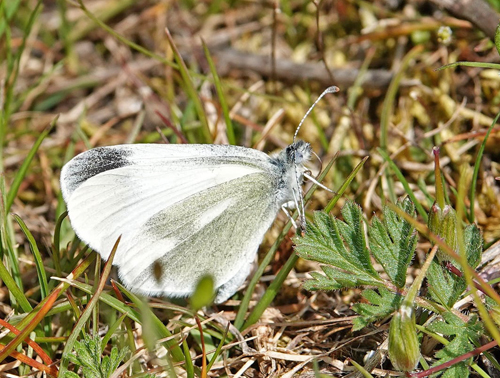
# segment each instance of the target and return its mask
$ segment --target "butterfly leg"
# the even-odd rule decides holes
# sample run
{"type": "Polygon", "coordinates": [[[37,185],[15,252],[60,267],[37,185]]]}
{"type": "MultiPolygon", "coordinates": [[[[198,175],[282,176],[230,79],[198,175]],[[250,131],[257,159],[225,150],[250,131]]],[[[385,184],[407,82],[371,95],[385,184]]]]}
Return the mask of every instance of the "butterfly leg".
{"type": "Polygon", "coordinates": [[[288,212],[286,205],[288,204],[283,204],[281,207],[282,211],[286,214],[287,217],[295,228],[297,229],[297,225],[295,221],[291,215],[289,211],[288,212]]]}
{"type": "Polygon", "coordinates": [[[304,173],[304,177],[306,178],[315,184],[331,193],[337,194],[336,192],[322,184],[313,177],[310,175],[306,173],[304,173]]]}

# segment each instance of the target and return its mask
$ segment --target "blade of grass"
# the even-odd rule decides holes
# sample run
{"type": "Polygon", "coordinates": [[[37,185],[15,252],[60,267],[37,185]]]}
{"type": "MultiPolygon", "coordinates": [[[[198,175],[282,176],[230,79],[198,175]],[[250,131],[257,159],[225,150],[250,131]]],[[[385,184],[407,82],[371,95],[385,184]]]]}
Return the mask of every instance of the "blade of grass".
{"type": "Polygon", "coordinates": [[[58,116],[57,115],[50,124],[40,135],[30,150],[16,174],[7,195],[6,204],[6,212],[9,212],[11,207],[14,200],[17,195],[19,188],[22,182],[25,177],[29,167],[38,149],[45,138],[50,132],[54,126],[57,120],[58,116]]]}
{"type": "MultiPolygon", "coordinates": [[[[7,87],[0,90],[0,125],[0,172],[4,172],[3,162],[4,156],[4,149],[7,126],[9,122],[9,113],[7,109],[5,109],[11,105],[6,103],[5,95],[4,91],[9,89],[5,84],[5,79],[2,79],[2,87],[7,87]]],[[[4,55],[4,60],[7,72],[6,76],[8,79],[13,68],[11,62],[13,61],[12,56],[12,40],[10,27],[7,22],[5,25],[5,32],[6,36],[3,49],[4,55]]],[[[1,1],[0,4],[1,20],[6,20],[10,18],[6,15],[5,1],[1,1]]]]}
{"type": "Polygon", "coordinates": [[[97,289],[93,295],[91,300],[86,307],[78,321],[74,327],[72,332],[67,341],[62,354],[59,373],[61,377],[64,377],[69,363],[68,355],[72,352],[74,345],[80,333],[83,329],[87,321],[90,317],[95,306],[99,300],[100,295],[104,288],[107,279],[111,271],[112,263],[114,257],[121,238],[121,235],[116,241],[112,249],[109,257],[106,263],[97,289]]]}
{"type": "MultiPolygon", "coordinates": [[[[99,301],[97,301],[93,307],[91,317],[92,315],[92,319],[91,321],[92,325],[92,329],[91,331],[94,335],[98,334],[99,330],[99,301]]],[[[100,280],[101,264],[102,260],[101,259],[97,259],[94,268],[94,276],[93,293],[97,292],[101,278],[100,280]]]]}
{"type": "Polygon", "coordinates": [[[24,312],[29,312],[33,310],[33,309],[28,300],[21,289],[17,285],[3,263],[3,262],[0,258],[0,278],[8,289],[10,294],[13,295],[19,305],[24,312]]]}
{"type": "MultiPolygon", "coordinates": [[[[291,220],[284,226],[283,230],[274,243],[258,267],[257,271],[252,278],[247,288],[234,322],[235,327],[239,329],[243,326],[245,320],[245,316],[249,306],[250,300],[256,285],[266,268],[272,260],[281,242],[288,233],[292,226],[291,220]]],[[[322,181],[333,165],[336,159],[332,159],[317,179],[320,183],[322,181]]],[[[313,185],[309,190],[304,197],[304,202],[308,201],[316,189],[317,185],[313,185]]],[[[296,211],[292,216],[296,220],[297,213],[296,211]]],[[[258,316],[254,309],[254,316],[258,316]]]]}
{"type": "Polygon", "coordinates": [[[11,218],[5,210],[6,197],[5,184],[5,180],[3,174],[0,175],[0,212],[3,221],[0,225],[0,248],[1,256],[6,257],[5,262],[6,266],[2,264],[5,270],[0,277],[7,280],[15,292],[9,291],[11,306],[17,309],[19,304],[25,312],[32,305],[26,306],[27,300],[23,292],[23,284],[20,271],[17,252],[14,248],[15,238],[11,218]],[[19,293],[22,296],[18,299],[22,302],[17,302],[19,293]],[[15,290],[13,285],[19,289],[15,290]]]}
{"type": "MultiPolygon", "coordinates": [[[[31,367],[47,374],[54,377],[58,377],[58,372],[56,366],[47,366],[15,350],[11,352],[10,356],[31,367]]],[[[4,350],[4,347],[0,345],[0,351],[4,350]]]]}
{"type": "Polygon", "coordinates": [[[458,61],[460,62],[456,62],[444,65],[443,66],[436,69],[436,71],[440,71],[449,68],[454,68],[460,66],[469,67],[484,68],[488,68],[496,70],[500,70],[500,66],[499,64],[480,62],[458,61]]]}
{"type": "MultiPolygon", "coordinates": [[[[74,297],[71,292],[67,292],[69,293],[66,293],[67,302],[73,311],[75,318],[79,318],[81,315],[81,313],[80,308],[76,302],[74,297]]],[[[79,303],[88,303],[89,301],[89,299],[86,295],[85,300],[86,301],[82,301],[79,303]]]]}
{"type": "Polygon", "coordinates": [[[88,16],[86,17],[82,17],[74,21],[71,28],[68,32],[67,39],[73,43],[85,38],[90,32],[98,28],[100,24],[116,17],[120,17],[120,14],[124,12],[129,8],[134,5],[135,1],[133,0],[108,0],[100,4],[103,6],[96,7],[94,13],[92,14],[98,22],[88,16]]]}
{"type": "Polygon", "coordinates": [[[186,374],[187,378],[194,378],[194,366],[191,357],[189,347],[186,341],[186,338],[184,338],[182,344],[184,352],[185,360],[185,366],[186,374]]]}
{"type": "MultiPolygon", "coordinates": [[[[159,338],[170,338],[165,344],[166,349],[170,351],[175,362],[184,361],[185,357],[181,349],[177,344],[175,339],[171,339],[172,338],[172,334],[166,327],[160,319],[152,312],[150,312],[150,316],[154,324],[153,325],[157,331],[159,338]]],[[[137,307],[141,306],[142,302],[140,298],[127,290],[122,284],[115,283],[130,299],[137,307]]],[[[143,321],[138,320],[139,324],[143,321]]]]}
{"type": "Polygon", "coordinates": [[[386,151],[382,150],[381,148],[377,148],[377,150],[383,158],[389,165],[405,189],[406,192],[414,204],[420,216],[427,222],[428,215],[423,207],[417,199],[414,193],[409,186],[408,182],[402,173],[394,162],[389,156],[386,151]]]}
{"type": "MultiPolygon", "coordinates": [[[[410,63],[416,56],[420,54],[424,47],[423,45],[417,45],[409,51],[403,59],[397,72],[392,79],[389,86],[384,99],[382,109],[380,120],[380,148],[385,151],[387,151],[388,136],[389,128],[390,118],[393,113],[394,106],[401,79],[403,78],[403,75],[410,63]]],[[[394,183],[391,177],[386,172],[385,176],[388,185],[389,197],[392,202],[396,202],[396,198],[394,188],[394,183]]]]}
{"type": "MultiPolygon", "coordinates": [[[[21,44],[16,53],[14,60],[11,60],[8,65],[9,67],[7,74],[9,84],[6,87],[4,109],[4,115],[5,125],[6,125],[12,111],[13,111],[12,102],[14,95],[14,88],[19,73],[21,57],[26,46],[26,40],[30,34],[35,21],[41,10],[43,0],[39,0],[30,14],[27,24],[23,29],[23,36],[21,44]]],[[[10,27],[5,28],[7,40],[11,38],[10,33],[10,27]]],[[[9,45],[8,51],[11,50],[9,45]]],[[[3,135],[1,142],[3,142],[3,135]]]]}
{"type": "Polygon", "coordinates": [[[353,170],[348,176],[344,182],[341,186],[337,194],[331,199],[327,205],[324,210],[326,212],[330,212],[336,205],[338,201],[341,197],[343,193],[347,190],[350,184],[354,179],[357,174],[363,166],[366,161],[368,160],[369,156],[365,156],[361,161],[353,170]]]}
{"type": "Polygon", "coordinates": [[[31,320],[24,328],[20,329],[20,333],[11,341],[6,345],[4,349],[0,351],[0,364],[7,357],[21,344],[23,340],[27,338],[32,331],[39,325],[56,300],[61,291],[61,288],[56,288],[46,299],[46,301],[42,302],[33,310],[34,314],[33,318],[31,320]]]}
{"type": "Polygon", "coordinates": [[[358,99],[363,92],[363,88],[362,85],[365,78],[365,74],[366,74],[370,66],[370,64],[376,52],[375,46],[368,50],[365,58],[362,63],[361,67],[359,68],[359,72],[352,86],[348,90],[347,109],[355,109],[356,103],[358,99]]]}
{"type": "MultiPolygon", "coordinates": [[[[96,258],[96,254],[90,254],[68,275],[68,279],[75,279],[82,275],[89,266],[94,260],[96,258]]],[[[26,326],[36,315],[40,308],[44,306],[47,301],[51,298],[51,294],[39,303],[34,310],[27,314],[22,314],[18,315],[23,318],[17,323],[17,328],[20,329],[26,326]]],[[[61,282],[53,291],[59,290],[58,294],[65,292],[71,285],[66,282],[61,282]]]]}
{"type": "MultiPolygon", "coordinates": [[[[33,340],[28,337],[24,340],[39,356],[45,364],[50,365],[53,363],[52,359],[48,356],[42,348],[33,340]]],[[[10,330],[13,334],[18,335],[20,332],[17,328],[2,319],[0,319],[0,325],[10,330]]]]}
{"type": "Polygon", "coordinates": [[[401,63],[398,71],[393,77],[387,90],[383,103],[380,121],[380,148],[387,150],[388,135],[390,118],[393,112],[396,96],[402,78],[404,73],[408,67],[409,63],[418,55],[420,54],[424,47],[423,45],[417,45],[406,54],[401,63]]]}
{"type": "Polygon", "coordinates": [[[212,143],[213,139],[211,134],[203,105],[198,95],[197,91],[191,78],[189,72],[181,55],[175,44],[173,39],[167,27],[165,31],[170,46],[173,51],[175,59],[178,65],[178,69],[181,75],[188,96],[192,101],[199,119],[201,123],[202,133],[205,139],[205,143],[212,143]]]}
{"type": "Polygon", "coordinates": [[[483,155],[486,145],[486,143],[492,130],[500,117],[500,111],[496,116],[494,120],[488,130],[478,151],[475,161],[473,175],[470,188],[470,196],[469,194],[470,202],[470,210],[468,214],[468,219],[470,223],[475,223],[475,216],[474,212],[475,204],[475,196],[477,184],[478,177],[482,160],[483,155]]]}
{"type": "Polygon", "coordinates": [[[122,314],[109,328],[105,335],[104,336],[101,342],[101,347],[103,351],[111,338],[123,322],[123,321],[127,316],[126,314],[122,314]]]}
{"type": "Polygon", "coordinates": [[[363,366],[355,362],[354,360],[350,359],[349,360],[358,371],[360,373],[361,373],[364,378],[374,378],[363,366]]]}
{"type": "MultiPolygon", "coordinates": [[[[104,292],[100,296],[101,301],[109,306],[114,309],[125,314],[132,320],[140,323],[140,317],[137,311],[136,311],[116,298],[104,292]]],[[[54,279],[60,281],[66,285],[76,288],[88,294],[92,294],[92,286],[88,284],[77,281],[72,279],[52,277],[54,279]]],[[[67,309],[67,305],[63,307],[56,306],[53,310],[59,314],[62,310],[67,309]]],[[[84,297],[81,302],[83,304],[89,302],[84,297]]]]}
{"type": "Polygon", "coordinates": [[[4,8],[0,14],[4,14],[4,17],[0,18],[0,38],[2,37],[4,33],[6,28],[12,17],[17,11],[21,2],[21,0],[13,0],[9,1],[2,1],[0,7],[4,8]]]}
{"type": "MultiPolygon", "coordinates": [[[[252,311],[248,317],[243,327],[245,329],[256,323],[275,297],[288,275],[295,265],[299,258],[294,251],[287,261],[280,270],[252,311]]],[[[328,205],[329,211],[333,208],[342,195],[349,186],[349,185],[369,157],[365,157],[355,168],[347,178],[339,191],[328,205]]],[[[327,173],[333,164],[333,159],[325,169],[327,173]]],[[[320,181],[324,178],[320,176],[318,181],[320,181]]]]}
{"type": "Polygon", "coordinates": [[[54,266],[56,270],[56,274],[61,277],[62,271],[60,263],[60,242],[61,228],[63,220],[67,217],[68,213],[69,212],[65,211],[58,218],[55,226],[54,233],[53,249],[53,253],[52,257],[54,262],[54,266]]]}
{"type": "Polygon", "coordinates": [[[35,262],[40,289],[42,300],[47,296],[49,292],[47,278],[43,264],[43,260],[35,240],[33,236],[22,219],[18,215],[14,214],[14,217],[17,222],[28,240],[30,248],[33,254],[35,262]]]}
{"type": "Polygon", "coordinates": [[[207,371],[211,371],[210,370],[212,366],[216,361],[222,350],[222,348],[224,345],[224,343],[227,338],[229,330],[230,324],[228,323],[226,327],[225,331],[222,338],[215,351],[207,367],[207,371]]]}
{"type": "Polygon", "coordinates": [[[233,126],[231,119],[229,115],[229,108],[227,103],[225,99],[224,93],[221,81],[212,58],[211,57],[210,52],[204,40],[202,38],[202,43],[206,59],[207,59],[213,78],[214,84],[218,95],[222,110],[223,115],[225,120],[227,137],[230,144],[235,145],[236,143],[234,131],[233,126]]]}
{"type": "MultiPolygon", "coordinates": [[[[85,6],[82,0],[78,0],[76,3],[72,1],[72,5],[73,4],[80,7],[87,17],[93,21],[102,29],[130,48],[171,67],[175,69],[178,69],[177,65],[161,56],[152,52],[137,44],[127,39],[118,33],[97,17],[91,12],[85,6]]],[[[71,35],[68,37],[73,40],[77,39],[81,36],[75,34],[71,35]]]]}

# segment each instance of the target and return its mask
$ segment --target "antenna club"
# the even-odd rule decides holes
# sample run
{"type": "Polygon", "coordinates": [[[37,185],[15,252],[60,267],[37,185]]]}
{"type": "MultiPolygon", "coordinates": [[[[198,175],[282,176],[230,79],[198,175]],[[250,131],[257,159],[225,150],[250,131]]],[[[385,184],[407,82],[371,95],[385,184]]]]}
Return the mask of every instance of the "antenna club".
{"type": "Polygon", "coordinates": [[[322,93],[312,105],[305,114],[299,124],[295,132],[293,138],[294,143],[301,127],[307,117],[320,100],[328,93],[335,93],[340,91],[339,87],[334,86],[330,86],[322,92],[322,93]]]}
{"type": "Polygon", "coordinates": [[[328,87],[324,92],[325,94],[328,93],[335,93],[340,91],[340,89],[336,86],[330,86],[332,87],[328,87]]]}

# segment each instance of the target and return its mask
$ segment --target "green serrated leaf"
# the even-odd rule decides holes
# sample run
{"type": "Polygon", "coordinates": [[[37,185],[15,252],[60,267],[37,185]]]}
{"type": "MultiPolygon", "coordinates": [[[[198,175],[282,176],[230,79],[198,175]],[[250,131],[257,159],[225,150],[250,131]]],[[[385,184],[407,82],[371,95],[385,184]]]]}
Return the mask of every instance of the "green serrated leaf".
{"type": "Polygon", "coordinates": [[[353,328],[352,326],[353,331],[358,331],[364,328],[370,324],[371,324],[371,321],[370,321],[366,318],[360,316],[360,317],[353,319],[353,328]]]}
{"type": "Polygon", "coordinates": [[[113,368],[112,370],[116,369],[116,367],[118,367],[121,362],[121,357],[118,352],[118,348],[115,346],[114,345],[109,356],[111,365],[113,368]]]}
{"type": "Polygon", "coordinates": [[[88,378],[102,378],[99,373],[95,372],[94,369],[89,368],[85,367],[83,369],[83,377],[88,378]]]}
{"type": "MultiPolygon", "coordinates": [[[[474,350],[474,346],[470,342],[466,334],[462,333],[463,334],[459,334],[443,348],[436,353],[435,356],[438,360],[436,362],[433,366],[437,366],[442,364],[453,359],[471,351],[474,350]]],[[[462,362],[466,368],[468,364],[472,359],[472,357],[467,360],[462,362]]],[[[460,363],[456,365],[460,365],[460,363]]],[[[462,375],[459,376],[462,377],[462,375]]]]}
{"type": "MultiPolygon", "coordinates": [[[[128,352],[128,348],[122,348],[118,354],[113,362],[112,367],[112,372],[114,372],[124,360],[128,352]]],[[[118,351],[117,347],[113,347],[113,349],[115,349],[118,351]]]]}
{"type": "Polygon", "coordinates": [[[361,316],[359,317],[355,323],[353,330],[358,330],[375,321],[391,314],[399,307],[404,298],[403,296],[396,294],[384,288],[379,288],[378,292],[372,289],[364,290],[362,296],[370,303],[358,303],[353,306],[353,310],[361,316]]]}
{"type": "Polygon", "coordinates": [[[317,290],[330,291],[342,288],[342,285],[328,277],[319,273],[315,272],[311,272],[312,279],[304,282],[303,286],[306,290],[313,291],[317,290]]]}
{"type": "Polygon", "coordinates": [[[469,265],[473,270],[480,264],[483,247],[483,240],[481,232],[479,228],[474,224],[473,224],[466,227],[464,231],[464,235],[467,259],[469,265]]]}
{"type": "Polygon", "coordinates": [[[432,299],[445,306],[451,308],[456,302],[467,287],[467,285],[464,277],[459,277],[441,265],[436,258],[431,264],[428,271],[427,277],[429,288],[429,293],[432,299]]]}
{"type": "Polygon", "coordinates": [[[378,274],[372,264],[369,252],[366,246],[363,217],[361,207],[352,201],[348,201],[341,211],[345,222],[338,221],[338,225],[341,231],[342,236],[349,247],[351,252],[349,260],[361,270],[367,272],[375,277],[379,278],[378,274]]]}
{"type": "MultiPolygon", "coordinates": [[[[459,356],[471,351],[475,348],[474,344],[484,332],[482,325],[478,320],[477,316],[471,316],[468,322],[464,322],[462,319],[450,312],[444,312],[443,319],[437,320],[428,325],[428,329],[432,331],[444,335],[451,341],[435,354],[437,360],[432,366],[438,366],[459,356]]],[[[468,366],[471,360],[472,359],[458,363],[446,370],[443,376],[452,377],[467,377],[469,373],[468,366]]]]}
{"type": "Polygon", "coordinates": [[[455,364],[446,370],[441,377],[444,378],[458,378],[456,377],[464,378],[468,378],[470,374],[467,363],[466,363],[462,361],[456,364],[455,364]]]}
{"type": "Polygon", "coordinates": [[[384,301],[382,295],[378,292],[375,290],[369,289],[362,291],[362,297],[372,304],[372,305],[379,306],[383,305],[384,301]]]}
{"type": "Polygon", "coordinates": [[[124,348],[120,350],[115,346],[112,348],[109,356],[102,356],[103,350],[101,345],[102,341],[99,335],[94,335],[84,334],[82,341],[75,341],[74,348],[76,355],[69,355],[67,358],[74,364],[83,368],[83,376],[91,378],[108,378],[118,367],[123,360],[129,348],[124,348]]]}
{"type": "Polygon", "coordinates": [[[68,355],[68,360],[72,363],[79,366],[81,365],[81,363],[80,361],[75,355],[72,354],[68,355]]]}
{"type": "MultiPolygon", "coordinates": [[[[377,217],[373,217],[372,224],[369,228],[369,243],[371,251],[374,257],[382,266],[392,282],[399,288],[405,287],[407,269],[410,264],[414,254],[417,242],[417,236],[414,228],[411,224],[388,207],[385,207],[383,212],[384,216],[384,220],[380,221],[377,217]]],[[[410,199],[407,197],[397,205],[401,209],[413,217],[415,216],[415,208],[410,199]]]]}
{"type": "Polygon", "coordinates": [[[111,364],[110,357],[108,356],[104,356],[101,361],[100,367],[101,377],[104,378],[108,378],[112,371],[113,371],[111,368],[111,364]]]}
{"type": "Polygon", "coordinates": [[[80,376],[73,372],[67,371],[64,377],[65,378],[80,378],[80,376]]]}
{"type": "Polygon", "coordinates": [[[95,363],[92,354],[86,348],[82,348],[79,350],[77,350],[77,357],[80,362],[80,365],[83,367],[94,369],[94,367],[95,363]]]}
{"type": "Polygon", "coordinates": [[[484,332],[483,324],[478,321],[477,315],[471,314],[468,322],[464,322],[462,319],[451,312],[446,312],[442,314],[442,315],[447,324],[452,325],[450,326],[454,329],[450,331],[449,335],[454,335],[465,332],[468,338],[472,340],[478,339],[484,332]]]}
{"type": "Polygon", "coordinates": [[[313,222],[307,224],[307,229],[304,236],[296,239],[296,252],[300,257],[328,265],[321,267],[327,276],[313,275],[313,281],[305,284],[306,288],[310,290],[330,290],[361,285],[371,285],[380,286],[382,281],[372,264],[365,240],[362,213],[360,207],[353,202],[348,202],[342,210],[344,222],[324,212],[315,212],[313,216],[313,222]]]}
{"type": "Polygon", "coordinates": [[[344,287],[351,287],[365,285],[371,285],[375,284],[372,277],[367,274],[360,273],[355,275],[351,273],[341,271],[333,267],[323,266],[322,269],[327,275],[330,279],[334,279],[336,281],[344,287]]]}

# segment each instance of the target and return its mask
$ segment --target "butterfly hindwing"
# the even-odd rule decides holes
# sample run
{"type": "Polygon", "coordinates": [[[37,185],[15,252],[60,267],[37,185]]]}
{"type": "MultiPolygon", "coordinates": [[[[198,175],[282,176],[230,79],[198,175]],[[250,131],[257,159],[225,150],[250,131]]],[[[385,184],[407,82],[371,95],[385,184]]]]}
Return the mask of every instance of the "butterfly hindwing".
{"type": "MultiPolygon", "coordinates": [[[[140,287],[141,291],[147,294],[165,293],[171,296],[180,296],[190,294],[194,289],[194,285],[201,276],[208,274],[214,277],[216,288],[226,284],[242,270],[250,267],[263,236],[276,216],[277,208],[269,202],[269,196],[273,191],[265,174],[257,173],[210,188],[195,195],[154,215],[131,239],[125,250],[119,263],[121,276],[126,284],[140,287]],[[159,265],[163,274],[157,278],[152,272],[159,265]]],[[[241,274],[244,280],[247,274],[241,274]]]]}

